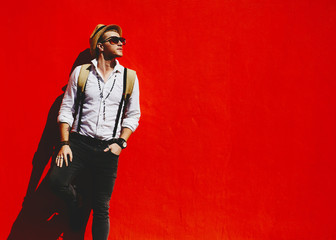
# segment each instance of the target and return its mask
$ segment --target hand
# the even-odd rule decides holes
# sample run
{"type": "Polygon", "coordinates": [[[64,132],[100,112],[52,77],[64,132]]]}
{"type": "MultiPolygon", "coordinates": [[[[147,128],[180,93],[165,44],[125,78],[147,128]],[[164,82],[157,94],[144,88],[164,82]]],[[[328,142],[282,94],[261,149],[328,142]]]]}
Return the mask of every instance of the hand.
{"type": "Polygon", "coordinates": [[[64,161],[66,166],[68,166],[68,159],[71,163],[72,161],[72,152],[69,145],[65,145],[63,146],[62,146],[56,158],[56,160],[55,162],[58,167],[62,167],[63,165],[63,161],[64,161]],[[69,156],[69,160],[68,158],[69,156]]]}
{"type": "Polygon", "coordinates": [[[104,148],[104,152],[106,152],[110,151],[114,154],[116,155],[120,155],[122,149],[118,144],[114,143],[110,145],[105,149],[104,148]]]}

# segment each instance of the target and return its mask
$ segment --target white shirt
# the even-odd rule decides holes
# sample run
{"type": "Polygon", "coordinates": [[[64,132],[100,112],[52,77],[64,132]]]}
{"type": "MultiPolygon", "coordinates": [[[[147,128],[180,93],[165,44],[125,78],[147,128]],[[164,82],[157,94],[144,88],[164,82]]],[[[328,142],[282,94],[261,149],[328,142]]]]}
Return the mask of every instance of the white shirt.
{"type": "MultiPolygon", "coordinates": [[[[91,69],[86,84],[84,101],[79,134],[102,140],[109,140],[112,138],[116,120],[117,114],[123,91],[123,82],[124,68],[116,59],[116,65],[105,83],[97,67],[97,60],[93,59],[91,69]],[[99,81],[103,95],[103,98],[100,97],[100,93],[98,81],[99,81]],[[104,108],[103,99],[105,102],[105,121],[104,118],[104,108]],[[109,93],[113,85],[113,89],[109,95],[109,93]],[[107,95],[109,97],[105,100],[107,95]]],[[[58,116],[58,122],[68,123],[72,127],[71,132],[76,132],[78,123],[78,115],[75,119],[75,102],[77,95],[77,83],[80,70],[80,65],[73,70],[73,71],[70,77],[67,88],[65,92],[58,116]]],[[[116,137],[120,137],[121,127],[126,127],[130,129],[134,132],[138,125],[140,115],[139,92],[139,85],[137,76],[136,75],[133,91],[126,107],[125,115],[123,119],[121,114],[115,138],[116,137]]]]}

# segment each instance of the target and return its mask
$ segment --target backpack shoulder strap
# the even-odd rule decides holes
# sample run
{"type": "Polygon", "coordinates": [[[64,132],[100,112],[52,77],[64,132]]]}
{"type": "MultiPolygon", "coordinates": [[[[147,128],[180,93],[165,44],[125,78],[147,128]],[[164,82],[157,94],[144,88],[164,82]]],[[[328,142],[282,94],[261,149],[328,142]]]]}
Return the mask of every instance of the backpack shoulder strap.
{"type": "Polygon", "coordinates": [[[83,64],[81,67],[78,79],[77,85],[78,91],[80,88],[81,92],[84,92],[85,83],[86,83],[90,70],[91,66],[91,64],[83,64]]]}
{"type": "Polygon", "coordinates": [[[127,69],[127,74],[126,87],[125,96],[125,100],[129,100],[127,99],[131,96],[133,89],[136,75],[136,71],[129,69],[127,69]]]}
{"type": "MultiPolygon", "coordinates": [[[[81,67],[80,73],[79,74],[77,86],[81,91],[82,92],[84,91],[84,87],[88,77],[90,71],[91,65],[92,64],[83,64],[81,67]]],[[[125,98],[129,98],[132,93],[134,85],[136,75],[136,71],[129,69],[127,69],[127,74],[126,87],[125,98]]]]}
{"type": "Polygon", "coordinates": [[[78,119],[77,132],[81,131],[80,130],[81,121],[83,104],[84,100],[84,93],[86,84],[91,67],[91,64],[82,64],[81,67],[77,82],[77,95],[75,103],[75,117],[76,117],[78,113],[78,119]]]}

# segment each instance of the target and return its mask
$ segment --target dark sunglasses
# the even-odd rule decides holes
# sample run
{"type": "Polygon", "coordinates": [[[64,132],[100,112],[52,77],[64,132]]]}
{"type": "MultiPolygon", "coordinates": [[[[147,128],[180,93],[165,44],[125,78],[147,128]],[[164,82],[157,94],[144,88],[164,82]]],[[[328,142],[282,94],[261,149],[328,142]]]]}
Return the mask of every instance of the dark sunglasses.
{"type": "Polygon", "coordinates": [[[109,38],[108,38],[105,40],[101,41],[101,43],[108,42],[113,45],[114,44],[118,44],[120,40],[120,43],[121,41],[122,45],[125,45],[126,43],[126,39],[122,37],[119,37],[113,36],[109,38]]]}

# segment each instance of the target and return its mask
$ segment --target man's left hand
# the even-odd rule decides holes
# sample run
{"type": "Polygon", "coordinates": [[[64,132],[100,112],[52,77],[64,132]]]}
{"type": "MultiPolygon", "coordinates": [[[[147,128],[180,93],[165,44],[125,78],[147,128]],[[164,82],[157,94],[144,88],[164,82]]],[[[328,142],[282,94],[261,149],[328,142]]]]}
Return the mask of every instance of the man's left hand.
{"type": "Polygon", "coordinates": [[[122,149],[118,144],[114,143],[110,145],[105,149],[104,148],[104,152],[106,152],[110,151],[114,154],[116,155],[120,155],[122,149]]]}

